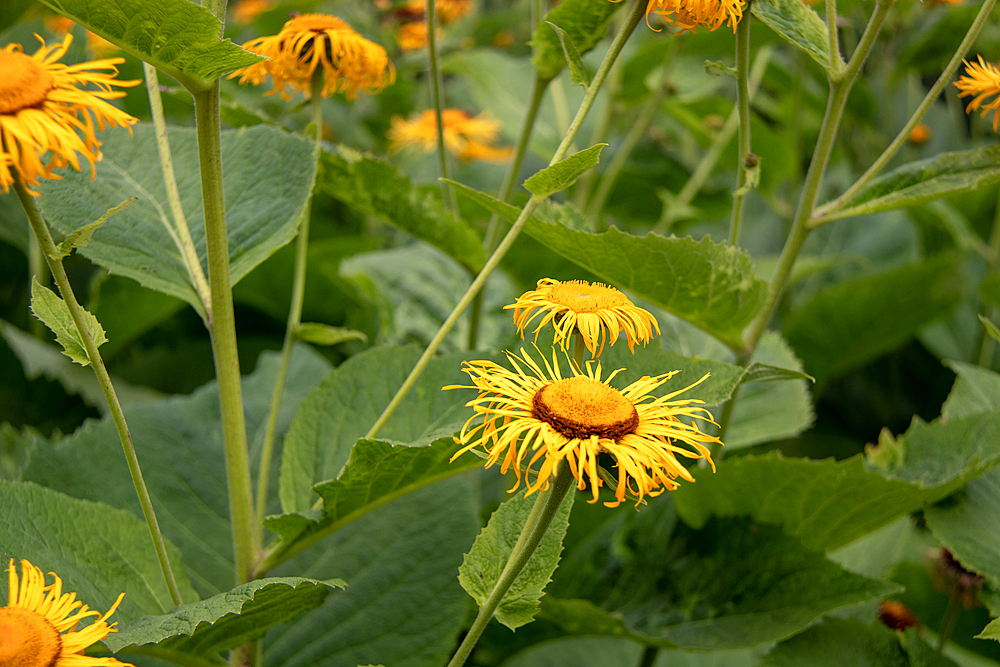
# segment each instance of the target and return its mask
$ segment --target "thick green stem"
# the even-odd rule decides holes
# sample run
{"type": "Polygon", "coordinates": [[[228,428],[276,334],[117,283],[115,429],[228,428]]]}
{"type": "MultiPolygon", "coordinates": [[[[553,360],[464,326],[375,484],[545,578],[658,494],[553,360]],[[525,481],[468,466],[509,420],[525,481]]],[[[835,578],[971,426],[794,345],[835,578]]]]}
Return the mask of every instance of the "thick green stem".
{"type": "MultiPolygon", "coordinates": [[[[493,590],[481,607],[475,620],[447,667],[459,667],[463,665],[506,594],[540,543],[566,495],[574,485],[574,479],[569,469],[569,465],[561,465],[535,521],[528,520],[493,590]]],[[[532,510],[533,514],[541,501],[538,500],[532,510]]]]}
{"type": "Polygon", "coordinates": [[[205,216],[208,274],[213,310],[210,330],[219,394],[236,572],[236,584],[247,583],[260,550],[260,544],[255,522],[242,397],[241,379],[229,267],[229,256],[224,203],[220,143],[219,88],[218,80],[209,90],[193,92],[203,202],[205,216]]]}
{"type": "MultiPolygon", "coordinates": [[[[750,102],[749,79],[750,57],[750,25],[752,16],[750,10],[751,0],[745,9],[736,31],[737,108],[739,121],[739,143],[737,173],[737,188],[734,196],[729,235],[729,246],[738,246],[745,196],[744,190],[747,182],[748,157],[750,153],[750,102]]],[[[828,4],[833,4],[834,0],[827,0],[828,4]]]]}
{"type": "MultiPolygon", "coordinates": [[[[437,153],[441,178],[449,178],[447,154],[445,144],[443,117],[444,102],[443,97],[443,86],[437,53],[437,13],[435,0],[426,0],[426,8],[425,17],[427,29],[428,51],[428,66],[432,103],[434,107],[437,132],[437,153]]],[[[444,200],[454,214],[458,216],[458,206],[455,194],[448,184],[442,181],[440,184],[444,200]]]]}
{"type": "MultiPolygon", "coordinates": [[[[453,326],[514,242],[533,211],[546,197],[532,196],[520,213],[510,230],[434,337],[408,377],[366,435],[369,439],[374,437],[400,404],[453,326]]],[[[551,161],[551,165],[563,159],[593,102],[611,66],[634,29],[644,15],[645,0],[635,0],[628,19],[616,36],[594,77],[578,112],[551,161]]]]}
{"type": "MultiPolygon", "coordinates": [[[[293,272],[292,292],[278,372],[276,377],[266,425],[259,467],[255,514],[258,527],[258,539],[262,539],[263,527],[262,521],[265,516],[271,465],[277,422],[292,351],[296,337],[296,329],[300,326],[305,290],[311,210],[311,196],[303,210],[296,245],[296,254],[293,272]]],[[[313,156],[318,166],[321,152],[323,68],[317,68],[311,80],[310,90],[311,124],[315,130],[315,144],[313,156]]]]}
{"type": "Polygon", "coordinates": [[[26,214],[45,260],[82,340],[88,359],[107,402],[121,442],[129,470],[147,525],[156,555],[173,604],[180,605],[182,601],[148,491],[145,485],[135,449],[120,402],[85,318],[85,312],[76,298],[48,227],[44,221],[35,199],[20,180],[15,180],[14,189],[26,214]]]}
{"type": "Polygon", "coordinates": [[[169,207],[174,220],[174,228],[167,229],[177,245],[190,279],[203,308],[206,322],[211,321],[211,302],[209,286],[202,266],[195,248],[181,203],[174,170],[156,68],[144,61],[143,68],[153,124],[155,129],[157,146],[169,207]]]}
{"type": "Polygon", "coordinates": [[[997,0],[985,0],[980,10],[955,53],[942,73],[898,135],[860,178],[838,197],[817,209],[813,225],[817,226],[825,222],[827,217],[844,207],[854,196],[878,174],[898,152],[907,141],[914,127],[918,124],[949,82],[968,51],[972,46],[989,17],[997,0]]]}
{"type": "Polygon", "coordinates": [[[846,68],[840,81],[830,81],[830,94],[826,112],[793,221],[792,228],[769,285],[768,296],[764,307],[751,324],[744,339],[748,350],[753,350],[763,334],[777,306],[798,255],[810,230],[809,223],[832,150],[848,95],[870,51],[893,0],[878,2],[859,44],[846,68]]]}

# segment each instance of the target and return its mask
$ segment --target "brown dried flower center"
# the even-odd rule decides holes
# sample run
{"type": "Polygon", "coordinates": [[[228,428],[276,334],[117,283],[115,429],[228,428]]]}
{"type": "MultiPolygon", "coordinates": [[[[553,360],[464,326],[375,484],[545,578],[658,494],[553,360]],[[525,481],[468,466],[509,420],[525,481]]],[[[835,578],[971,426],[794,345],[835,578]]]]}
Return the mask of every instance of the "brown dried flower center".
{"type": "Polygon", "coordinates": [[[4,667],[55,667],[62,648],[60,634],[45,617],[37,612],[26,609],[8,606],[0,608],[0,664],[4,667]]]}
{"type": "Polygon", "coordinates": [[[13,114],[23,109],[41,106],[53,85],[54,78],[46,68],[32,58],[20,52],[0,49],[0,71],[3,75],[0,79],[0,114],[13,114]]]}
{"type": "Polygon", "coordinates": [[[533,398],[532,414],[536,418],[549,424],[559,433],[569,438],[585,439],[595,435],[616,441],[627,434],[635,432],[639,421],[634,405],[616,390],[602,383],[586,377],[573,377],[548,384],[537,391],[533,398]]]}
{"type": "Polygon", "coordinates": [[[623,293],[616,289],[599,284],[589,284],[584,281],[570,281],[553,286],[549,294],[552,301],[564,306],[575,312],[595,312],[599,310],[629,305],[630,301],[623,293]]]}

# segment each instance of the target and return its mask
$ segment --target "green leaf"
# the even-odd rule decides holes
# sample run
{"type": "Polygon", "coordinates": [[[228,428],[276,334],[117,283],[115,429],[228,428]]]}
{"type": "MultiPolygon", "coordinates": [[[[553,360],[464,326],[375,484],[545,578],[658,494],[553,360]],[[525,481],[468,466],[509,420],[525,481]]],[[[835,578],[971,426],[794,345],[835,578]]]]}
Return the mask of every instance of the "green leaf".
{"type": "Polygon", "coordinates": [[[141,2],[119,2],[115,0],[41,0],[44,4],[115,44],[127,52],[154,66],[188,86],[205,89],[223,74],[260,62],[263,58],[225,40],[220,39],[221,24],[209,10],[186,0],[145,0],[141,2]]]}
{"type": "Polygon", "coordinates": [[[947,315],[961,299],[963,281],[958,271],[958,256],[943,255],[921,263],[840,283],[822,292],[790,315],[786,321],[785,336],[803,362],[806,370],[820,381],[859,367],[902,345],[924,326],[947,315]]]}
{"type": "Polygon", "coordinates": [[[110,209],[94,222],[87,225],[71,233],[57,246],[55,255],[52,259],[61,259],[70,255],[74,249],[84,247],[89,244],[92,236],[111,216],[119,212],[139,199],[137,197],[133,197],[110,209]]]}
{"type": "MultiPolygon", "coordinates": [[[[121,593],[126,594],[117,612],[117,620],[127,622],[142,615],[166,613],[173,605],[150,541],[148,530],[144,521],[132,513],[103,504],[79,499],[29,483],[0,481],[0,512],[5,519],[0,524],[0,553],[9,558],[26,559],[45,572],[54,572],[62,579],[64,592],[76,592],[79,599],[96,610],[107,611],[121,593]]],[[[191,601],[199,599],[181,568],[181,555],[169,541],[167,550],[183,600],[191,601]]],[[[7,578],[0,576],[0,595],[7,599],[7,578]]],[[[115,442],[118,458],[122,458],[119,443],[115,442]]]]}
{"type": "Polygon", "coordinates": [[[587,616],[557,617],[545,598],[542,617],[568,631],[590,634],[603,628],[618,632],[608,619],[592,628],[585,623],[599,612],[620,617],[631,635],[652,646],[710,650],[749,648],[790,637],[830,611],[899,591],[897,586],[848,572],[774,526],[743,519],[711,519],[697,531],[676,520],[667,496],[660,496],[638,512],[629,507],[617,512],[613,519],[567,549],[548,591],[552,597],[587,599],[601,609],[573,606],[559,611],[587,611],[587,616]]]}
{"type": "Polygon", "coordinates": [[[800,48],[828,71],[831,67],[831,61],[828,47],[827,26],[813,9],[798,0],[756,0],[752,6],[752,14],[790,43],[800,48]]]}
{"type": "MultiPolygon", "coordinates": [[[[153,124],[141,123],[133,127],[133,138],[125,132],[109,132],[102,136],[104,159],[96,165],[96,177],[91,181],[90,174],[67,170],[62,180],[46,180],[41,186],[40,206],[46,219],[60,233],[71,234],[106,211],[107,202],[138,196],[140,201],[106,222],[81,253],[110,272],[137,280],[141,285],[177,297],[201,308],[172,230],[173,222],[164,188],[153,124]]],[[[221,133],[221,141],[231,277],[234,283],[295,236],[300,216],[309,196],[315,172],[312,142],[266,125],[221,133]]],[[[207,267],[204,221],[195,129],[170,128],[169,135],[182,206],[201,265],[207,267]]],[[[196,9],[187,0],[177,0],[196,9]]]]}
{"type": "Polygon", "coordinates": [[[525,180],[523,186],[536,197],[543,198],[566,189],[574,183],[578,177],[598,163],[601,151],[609,144],[600,143],[573,154],[543,169],[525,180]]]}
{"type": "Polygon", "coordinates": [[[34,4],[34,0],[8,0],[4,4],[4,11],[0,16],[0,33],[5,32],[19,21],[19,20],[34,4]]]}
{"type": "Polygon", "coordinates": [[[958,377],[942,408],[942,418],[946,420],[955,419],[986,412],[1000,410],[1000,375],[984,367],[957,361],[946,361],[946,365],[952,369],[958,377]]]}
{"type": "Polygon", "coordinates": [[[180,299],[143,287],[134,280],[110,274],[106,274],[92,281],[90,306],[105,330],[108,341],[101,351],[106,361],[138,338],[167,320],[185,307],[185,303],[180,299]]]}
{"type": "Polygon", "coordinates": [[[942,153],[930,158],[909,163],[871,181],[861,188],[849,202],[849,208],[837,210],[821,218],[825,221],[915,206],[937,199],[967,193],[1000,182],[1000,146],[990,145],[982,148],[942,153]]]}
{"type": "Polygon", "coordinates": [[[33,277],[32,282],[30,307],[34,315],[56,334],[56,340],[63,348],[64,354],[79,365],[86,366],[91,364],[82,335],[89,336],[97,348],[106,342],[105,332],[95,317],[87,311],[83,310],[84,318],[88,331],[84,334],[79,331],[64,301],[48,288],[43,286],[33,277]]]}
{"type": "Polygon", "coordinates": [[[295,329],[293,334],[296,339],[316,345],[327,346],[338,344],[350,340],[359,340],[367,343],[367,336],[363,333],[355,330],[318,323],[307,323],[300,323],[295,329]]]}
{"type": "Polygon", "coordinates": [[[568,62],[563,49],[563,38],[573,45],[578,54],[583,54],[594,48],[605,36],[613,13],[619,8],[619,3],[612,3],[605,0],[565,0],[544,16],[544,22],[560,27],[561,33],[554,33],[550,27],[539,24],[530,41],[533,53],[532,58],[538,77],[544,80],[554,79],[568,62]]]}
{"type": "MultiPolygon", "coordinates": [[[[729,345],[742,348],[741,333],[764,304],[767,288],[765,281],[758,278],[747,254],[724,243],[714,244],[708,236],[697,242],[690,238],[665,237],[652,233],[640,238],[612,227],[606,233],[596,234],[572,229],[544,217],[546,210],[540,207],[526,225],[526,232],[547,247],[613,285],[629,290],[644,299],[700,327],[729,345]]],[[[511,222],[518,216],[520,210],[488,195],[453,181],[448,181],[458,192],[511,222]]]]}
{"type": "Polygon", "coordinates": [[[323,151],[321,176],[317,184],[321,190],[352,208],[391,224],[438,248],[456,260],[472,274],[478,273],[486,261],[480,237],[469,225],[446,210],[438,197],[428,192],[419,190],[412,185],[409,178],[384,161],[361,154],[341,145],[336,152],[323,151]]]}
{"type": "Polygon", "coordinates": [[[1000,343],[1000,329],[981,314],[978,315],[978,316],[989,336],[1000,343]]]}
{"type": "Polygon", "coordinates": [[[332,588],[346,588],[341,580],[320,581],[298,577],[275,577],[255,580],[205,600],[177,607],[167,614],[141,617],[120,628],[103,641],[109,650],[116,653],[125,648],[156,644],[158,649],[188,655],[214,657],[221,651],[232,649],[262,637],[271,626],[290,621],[307,611],[322,605],[332,588]]]}
{"type": "MultiPolygon", "coordinates": [[[[459,580],[464,589],[482,606],[490,596],[502,573],[531,511],[538,497],[527,497],[520,493],[500,505],[476,540],[459,570],[459,580]]],[[[543,592],[558,564],[575,493],[571,489],[564,499],[537,548],[504,596],[494,615],[500,623],[514,630],[533,621],[543,592]]]]}
{"type": "MultiPolygon", "coordinates": [[[[184,554],[183,568],[179,562],[173,569],[178,576],[187,575],[204,598],[227,591],[233,586],[232,540],[217,387],[213,381],[187,396],[172,397],[124,409],[161,530],[184,554]]],[[[89,500],[100,501],[142,517],[113,421],[107,417],[100,421],[90,421],[70,436],[50,440],[38,439],[22,478],[89,500]]],[[[259,452],[280,360],[278,353],[266,352],[260,356],[255,372],[243,379],[243,397],[248,439],[251,444],[251,470],[257,471],[259,452]]],[[[308,346],[298,344],[293,350],[275,434],[280,441],[306,392],[322,378],[330,364],[308,346]]],[[[148,532],[143,525],[143,548],[151,555],[148,532]]],[[[143,610],[143,614],[164,614],[168,607],[143,610]]],[[[276,485],[272,483],[271,498],[275,498],[276,485]]],[[[268,509],[275,512],[277,505],[272,502],[268,509]]]]}
{"type": "Polygon", "coordinates": [[[975,636],[976,638],[1000,640],[1000,619],[994,619],[987,625],[981,633],[975,636]]]}
{"type": "Polygon", "coordinates": [[[590,76],[577,48],[565,30],[550,21],[544,21],[556,31],[568,66],[571,74],[571,81],[573,85],[581,85],[586,90],[590,83],[590,76]]]}

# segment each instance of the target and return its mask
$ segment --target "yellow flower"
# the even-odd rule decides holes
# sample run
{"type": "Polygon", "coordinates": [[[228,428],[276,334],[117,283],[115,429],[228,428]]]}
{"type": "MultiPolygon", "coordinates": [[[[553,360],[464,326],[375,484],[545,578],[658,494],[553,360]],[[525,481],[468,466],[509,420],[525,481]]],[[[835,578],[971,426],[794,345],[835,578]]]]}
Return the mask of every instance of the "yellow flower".
{"type": "Polygon", "coordinates": [[[26,560],[21,560],[21,581],[17,575],[12,558],[9,565],[9,604],[0,609],[0,664],[4,667],[96,667],[118,665],[130,665],[111,658],[89,657],[84,654],[84,650],[117,630],[106,621],[114,612],[125,595],[120,595],[109,611],[103,615],[76,600],[76,593],[62,593],[62,580],[52,572],[55,582],[46,586],[43,572],[26,560]],[[92,616],[98,619],[81,629],[75,629],[80,621],[92,616]]]}
{"type": "Polygon", "coordinates": [[[931,130],[929,126],[923,123],[918,123],[912,130],[908,137],[908,141],[916,145],[919,145],[927,142],[931,136],[931,130]]]}
{"type": "Polygon", "coordinates": [[[0,190],[6,193],[18,177],[28,188],[38,184],[38,178],[61,178],[52,170],[70,165],[80,171],[79,152],[90,164],[93,172],[95,161],[101,158],[100,143],[95,136],[95,128],[103,130],[105,125],[127,127],[138,120],[105,101],[123,97],[125,92],[113,90],[111,86],[135,86],[139,81],[118,81],[113,78],[117,73],[116,65],[125,61],[121,58],[106,59],[66,66],[57,62],[72,42],[72,35],[67,34],[61,43],[46,47],[44,40],[40,49],[31,56],[24,54],[19,44],[12,44],[0,49],[0,147],[0,190]],[[93,83],[97,90],[85,90],[77,86],[93,83]],[[50,152],[47,164],[42,159],[50,152]]]}
{"type": "Polygon", "coordinates": [[[609,454],[617,469],[616,501],[604,504],[617,507],[629,493],[638,498],[637,505],[645,495],[655,496],[678,487],[676,477],[694,482],[694,478],[675,456],[707,460],[714,467],[707,444],[721,443],[717,437],[703,433],[695,423],[681,422],[679,416],[714,423],[709,412],[695,399],[671,400],[708,378],[708,374],[690,386],[658,398],[650,394],[680,371],[640,379],[620,391],[608,384],[618,371],[601,380],[601,364],[588,361],[585,373],[574,367],[569,377],[562,377],[554,352],[551,366],[546,360],[544,370],[528,355],[507,355],[515,370],[511,371],[490,361],[462,362],[475,386],[471,387],[450,386],[444,388],[474,388],[480,394],[466,405],[475,411],[454,440],[464,446],[453,459],[479,445],[488,453],[486,468],[503,458],[500,471],[505,474],[512,466],[517,479],[511,493],[520,487],[522,464],[532,451],[525,469],[527,494],[546,489],[562,463],[568,465],[581,490],[590,486],[595,503],[603,482],[598,473],[598,455],[609,454]],[[532,466],[540,462],[536,475],[531,479],[532,466]]]}
{"type": "Polygon", "coordinates": [[[633,353],[636,340],[645,344],[651,339],[653,329],[660,334],[657,321],[648,311],[634,305],[625,294],[610,286],[580,280],[563,282],[545,278],[538,281],[536,290],[526,292],[505,309],[514,309],[514,323],[523,339],[525,329],[533,319],[545,313],[534,331],[536,341],[541,328],[551,322],[555,333],[554,342],[565,348],[574,331],[579,331],[587,348],[595,358],[601,354],[606,340],[613,345],[624,330],[629,348],[633,353]]]}
{"type": "Polygon", "coordinates": [[[985,62],[980,54],[977,64],[964,61],[967,68],[966,73],[955,84],[960,90],[959,97],[976,95],[966,108],[966,112],[969,113],[982,107],[981,117],[985,117],[990,110],[994,112],[993,130],[996,131],[1000,125],[1000,80],[1000,70],[995,65],[985,62]],[[991,101],[984,104],[986,98],[994,95],[998,96],[991,101]]]}
{"type": "MultiPolygon", "coordinates": [[[[495,162],[504,162],[510,159],[512,151],[508,148],[498,148],[491,145],[499,138],[500,123],[484,113],[474,117],[459,109],[443,109],[442,114],[442,123],[444,130],[444,142],[447,149],[463,161],[472,160],[481,160],[495,162]]],[[[437,129],[434,109],[425,110],[416,120],[406,120],[398,116],[392,118],[389,135],[391,151],[397,151],[407,146],[413,146],[421,149],[427,153],[433,152],[437,145],[437,129]]]]}
{"type": "Polygon", "coordinates": [[[247,25],[255,21],[259,15],[272,8],[275,4],[274,0],[239,0],[232,9],[232,17],[234,22],[239,25],[247,25]]]}
{"type": "MultiPolygon", "coordinates": [[[[472,0],[436,0],[435,6],[439,23],[444,24],[453,22],[467,15],[472,9],[472,0]]],[[[424,16],[426,9],[426,0],[409,0],[401,10],[401,14],[413,17],[412,21],[424,16]]]]}
{"type": "Polygon", "coordinates": [[[279,93],[284,99],[289,99],[299,91],[309,98],[311,76],[321,66],[325,74],[323,98],[343,91],[349,99],[356,97],[360,91],[377,92],[395,81],[395,71],[384,48],[364,38],[339,18],[322,14],[304,14],[287,21],[277,36],[262,37],[246,42],[244,48],[270,59],[231,73],[228,78],[240,77],[239,83],[261,84],[269,74],[273,78],[273,89],[269,94],[279,93]]]}
{"type": "MultiPolygon", "coordinates": [[[[396,31],[396,38],[400,48],[404,51],[409,51],[421,49],[427,45],[427,26],[425,22],[421,21],[414,21],[401,24],[396,31]]],[[[442,34],[440,29],[435,33],[440,40],[442,34]]]]}
{"type": "Polygon", "coordinates": [[[717,29],[725,22],[735,31],[736,25],[742,17],[742,0],[649,0],[646,11],[647,26],[650,13],[662,16],[666,23],[679,28],[679,32],[686,30],[696,31],[696,27],[707,27],[711,32],[717,29]]]}

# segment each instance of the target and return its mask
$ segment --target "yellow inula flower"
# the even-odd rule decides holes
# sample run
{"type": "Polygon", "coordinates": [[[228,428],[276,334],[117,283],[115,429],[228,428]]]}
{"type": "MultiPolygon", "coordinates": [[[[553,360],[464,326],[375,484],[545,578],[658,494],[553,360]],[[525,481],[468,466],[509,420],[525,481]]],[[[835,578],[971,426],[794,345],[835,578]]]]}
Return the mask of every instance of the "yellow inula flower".
{"type": "Polygon", "coordinates": [[[604,503],[610,507],[619,505],[629,493],[641,500],[645,495],[654,496],[677,487],[676,477],[694,482],[692,474],[676,459],[677,454],[690,459],[706,459],[714,467],[707,444],[720,443],[717,437],[703,433],[694,422],[687,424],[680,417],[714,423],[709,412],[695,399],[671,400],[708,378],[708,374],[690,386],[658,398],[650,394],[680,371],[639,379],[621,391],[608,384],[619,371],[615,371],[602,381],[600,363],[588,362],[584,373],[573,367],[571,376],[563,378],[554,353],[551,366],[546,360],[544,370],[526,353],[521,357],[508,353],[514,372],[489,361],[463,362],[464,370],[474,382],[474,387],[449,386],[444,388],[474,388],[480,394],[467,404],[476,412],[465,424],[455,442],[465,446],[451,460],[479,445],[488,452],[487,468],[503,458],[500,471],[505,474],[512,466],[517,479],[511,493],[521,485],[521,465],[532,451],[526,467],[527,494],[547,488],[559,465],[568,465],[581,490],[590,486],[595,503],[603,483],[598,473],[598,455],[609,454],[617,469],[616,501],[604,503]],[[540,462],[536,475],[531,479],[532,466],[540,462]],[[481,415],[484,419],[473,425],[481,415]]]}
{"type": "Polygon", "coordinates": [[[239,83],[261,84],[268,75],[272,77],[274,89],[269,94],[279,93],[284,99],[289,99],[299,91],[309,98],[311,77],[318,67],[322,67],[325,77],[322,93],[324,97],[343,91],[349,99],[356,97],[360,91],[377,92],[395,81],[395,71],[384,48],[364,38],[339,18],[322,14],[304,14],[287,21],[278,35],[259,38],[246,42],[242,47],[270,59],[230,73],[229,78],[240,77],[239,83]]]}
{"type": "Polygon", "coordinates": [[[125,595],[120,595],[109,611],[103,615],[76,600],[76,593],[62,593],[62,580],[52,572],[54,582],[46,586],[43,572],[26,560],[21,560],[21,577],[19,581],[12,558],[9,565],[9,604],[0,609],[0,664],[4,667],[95,667],[119,665],[131,665],[111,658],[89,657],[84,654],[84,650],[117,630],[106,621],[114,612],[125,595]],[[92,616],[98,619],[81,629],[75,629],[79,622],[92,616]]]}
{"type": "Polygon", "coordinates": [[[0,49],[0,147],[0,190],[6,193],[18,177],[29,187],[37,185],[39,178],[61,178],[52,170],[70,165],[80,171],[79,152],[90,164],[93,173],[95,161],[101,159],[100,143],[95,136],[95,128],[103,130],[105,125],[127,127],[138,121],[106,101],[124,96],[125,92],[113,90],[111,86],[135,86],[140,81],[119,81],[114,78],[122,58],[106,59],[72,65],[57,63],[73,41],[68,33],[61,42],[48,47],[40,37],[42,47],[31,56],[24,54],[19,44],[11,44],[0,49]],[[85,90],[79,86],[93,84],[97,90],[85,90]],[[43,164],[43,158],[50,152],[48,162],[43,164]]]}
{"type": "Polygon", "coordinates": [[[575,330],[580,333],[588,350],[595,357],[601,355],[606,340],[613,345],[624,330],[630,351],[634,351],[635,341],[646,343],[651,339],[653,330],[660,333],[657,321],[651,313],[633,304],[626,295],[614,288],[603,284],[577,280],[564,282],[546,278],[538,281],[536,289],[525,293],[505,309],[514,309],[514,323],[523,339],[525,329],[532,320],[545,313],[534,331],[536,341],[541,329],[551,322],[555,332],[554,343],[565,347],[575,330]]]}
{"type": "MultiPolygon", "coordinates": [[[[401,24],[396,31],[396,36],[397,42],[402,50],[409,51],[421,49],[427,45],[427,26],[425,22],[421,21],[414,21],[401,24]]],[[[435,34],[439,39],[442,34],[439,29],[435,34]]]]}
{"type": "MultiPolygon", "coordinates": [[[[447,149],[463,161],[472,160],[481,160],[493,162],[505,162],[511,158],[511,149],[491,146],[499,137],[500,123],[488,116],[485,112],[475,117],[459,109],[443,109],[442,114],[442,123],[444,130],[444,143],[447,149]]],[[[407,146],[413,146],[421,149],[427,153],[433,152],[437,145],[437,129],[434,109],[429,109],[413,120],[406,120],[399,116],[393,117],[388,135],[391,151],[397,151],[407,146]]]]}
{"type": "Polygon", "coordinates": [[[985,117],[990,111],[994,112],[993,130],[996,131],[1000,125],[1000,76],[1000,70],[995,65],[985,62],[980,54],[977,64],[964,61],[967,69],[965,74],[955,84],[960,90],[959,97],[975,95],[974,99],[967,105],[966,112],[969,113],[982,107],[981,117],[985,117]],[[996,96],[992,101],[984,103],[989,96],[996,96]]]}
{"type": "Polygon", "coordinates": [[[649,0],[646,11],[646,19],[648,24],[650,14],[661,15],[667,24],[680,28],[679,32],[686,30],[696,31],[697,27],[706,27],[711,31],[717,30],[724,22],[735,30],[736,25],[742,17],[742,0],[649,0]]]}
{"type": "MultiPolygon", "coordinates": [[[[442,24],[451,23],[465,16],[471,11],[473,4],[471,0],[436,0],[435,5],[438,21],[442,24]]],[[[416,21],[426,13],[426,0],[409,0],[402,8],[401,13],[411,17],[416,21]]]]}

